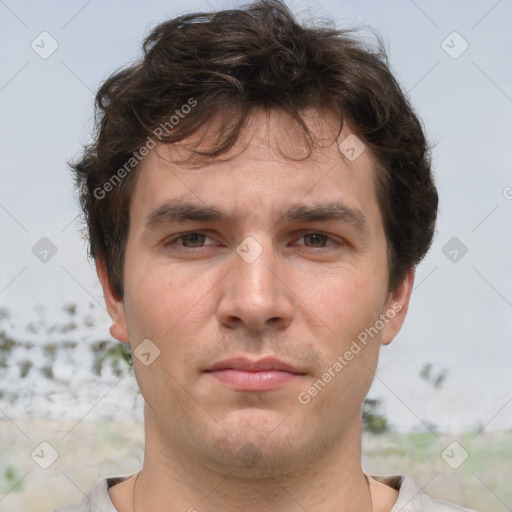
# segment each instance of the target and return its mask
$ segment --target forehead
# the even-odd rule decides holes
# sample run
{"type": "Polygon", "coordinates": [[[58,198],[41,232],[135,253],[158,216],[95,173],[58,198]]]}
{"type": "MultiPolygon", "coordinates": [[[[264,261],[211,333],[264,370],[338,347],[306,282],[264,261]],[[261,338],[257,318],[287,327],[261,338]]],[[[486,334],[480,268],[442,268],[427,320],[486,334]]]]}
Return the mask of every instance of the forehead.
{"type": "Polygon", "coordinates": [[[310,111],[303,115],[316,144],[309,153],[303,129],[289,116],[278,111],[260,112],[253,113],[233,148],[218,159],[194,166],[172,163],[190,157],[190,147],[206,148],[219,137],[215,120],[204,130],[177,144],[158,144],[140,164],[130,206],[130,219],[138,226],[156,209],[170,200],[209,205],[232,211],[239,219],[252,217],[254,222],[266,213],[278,212],[280,204],[312,204],[341,202],[349,207],[363,211],[368,215],[380,217],[376,195],[374,161],[372,156],[346,123],[339,134],[339,119],[330,112],[310,111]]]}

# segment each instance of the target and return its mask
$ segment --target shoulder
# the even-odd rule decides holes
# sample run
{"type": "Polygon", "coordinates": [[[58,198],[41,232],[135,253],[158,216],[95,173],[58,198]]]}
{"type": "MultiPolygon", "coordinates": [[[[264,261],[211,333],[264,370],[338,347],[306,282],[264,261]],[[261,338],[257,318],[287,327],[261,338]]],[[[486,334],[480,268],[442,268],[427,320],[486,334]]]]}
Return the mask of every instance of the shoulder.
{"type": "Polygon", "coordinates": [[[472,509],[465,508],[447,501],[432,498],[425,494],[413,478],[401,475],[381,476],[377,476],[371,475],[372,478],[393,488],[399,491],[397,500],[390,512],[477,512],[472,509]]]}
{"type": "Polygon", "coordinates": [[[109,488],[129,478],[129,476],[119,476],[100,479],[96,482],[91,491],[89,496],[79,503],[76,503],[54,510],[54,512],[93,512],[99,509],[103,512],[117,512],[110,498],[109,492],[109,488]],[[93,508],[91,504],[97,505],[93,508]]]}

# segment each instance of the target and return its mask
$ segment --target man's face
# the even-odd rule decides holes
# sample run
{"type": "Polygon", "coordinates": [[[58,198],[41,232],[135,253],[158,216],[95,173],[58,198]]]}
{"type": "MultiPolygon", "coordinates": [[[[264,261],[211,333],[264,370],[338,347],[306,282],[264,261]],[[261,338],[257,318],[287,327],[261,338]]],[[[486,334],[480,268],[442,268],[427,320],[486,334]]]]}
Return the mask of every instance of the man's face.
{"type": "MultiPolygon", "coordinates": [[[[314,151],[311,158],[295,162],[279,154],[278,147],[295,158],[304,154],[302,133],[284,115],[272,112],[271,118],[255,113],[240,143],[251,141],[246,149],[231,160],[192,169],[170,164],[165,157],[177,155],[183,149],[160,145],[143,161],[132,197],[124,273],[124,303],[106,298],[115,323],[112,333],[122,341],[130,340],[133,352],[147,338],[161,353],[149,366],[134,357],[136,376],[146,404],[146,429],[159,439],[166,457],[191,457],[210,467],[227,472],[235,466],[241,471],[254,471],[260,466],[271,472],[293,468],[338,447],[350,432],[360,434],[360,406],[371,385],[381,343],[388,343],[399,329],[407,308],[412,272],[397,293],[388,293],[388,267],[383,219],[377,201],[373,161],[367,149],[355,161],[344,160],[337,145],[351,133],[346,125],[336,142],[335,117],[312,115],[308,122],[313,132],[322,137],[325,147],[314,151]],[[242,366],[271,357],[289,365],[288,371],[269,360],[259,368],[242,366]],[[402,311],[381,321],[398,299],[402,311]],[[185,204],[196,208],[195,218],[188,218],[191,209],[175,208],[185,204]],[[223,216],[210,215],[213,208],[223,216]]],[[[145,362],[158,352],[151,348],[145,362]]]]}

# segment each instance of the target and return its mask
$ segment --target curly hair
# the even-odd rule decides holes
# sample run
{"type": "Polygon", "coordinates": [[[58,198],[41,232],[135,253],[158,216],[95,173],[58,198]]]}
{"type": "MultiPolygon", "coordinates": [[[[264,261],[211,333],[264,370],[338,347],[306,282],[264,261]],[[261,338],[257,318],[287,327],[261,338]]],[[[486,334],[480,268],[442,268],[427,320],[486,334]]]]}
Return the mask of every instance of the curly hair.
{"type": "Polygon", "coordinates": [[[421,122],[389,69],[387,56],[381,38],[371,47],[357,38],[354,29],[337,29],[325,23],[301,25],[280,0],[261,0],[238,9],[188,14],[164,22],[155,27],[143,43],[143,57],[132,65],[113,74],[102,84],[96,95],[96,125],[92,140],[78,160],[70,164],[84,215],[89,245],[89,256],[105,263],[112,288],[119,298],[123,298],[123,265],[129,225],[129,209],[138,164],[156,139],[174,144],[197,132],[215,117],[221,119],[221,127],[212,146],[191,151],[194,158],[217,159],[235,145],[250,115],[256,108],[279,109],[291,115],[303,130],[310,152],[315,140],[303,118],[306,109],[329,109],[339,116],[341,130],[346,121],[371,151],[375,161],[378,200],[383,217],[388,250],[389,289],[393,290],[424,256],[432,243],[437,213],[438,196],[432,177],[430,151],[421,122]]]}

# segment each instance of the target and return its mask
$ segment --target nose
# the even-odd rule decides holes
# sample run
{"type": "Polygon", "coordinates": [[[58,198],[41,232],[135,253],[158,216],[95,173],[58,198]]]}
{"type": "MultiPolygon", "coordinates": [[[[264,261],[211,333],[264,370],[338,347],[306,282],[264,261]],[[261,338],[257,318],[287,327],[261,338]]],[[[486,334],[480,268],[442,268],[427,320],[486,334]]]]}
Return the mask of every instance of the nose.
{"type": "Polygon", "coordinates": [[[280,330],[286,329],[292,322],[294,310],[292,286],[290,282],[290,273],[285,262],[281,260],[275,253],[270,242],[263,244],[261,236],[258,243],[251,237],[248,244],[242,243],[232,257],[233,267],[220,284],[222,288],[222,295],[218,308],[218,315],[220,323],[227,328],[233,329],[237,328],[255,332],[262,332],[269,329],[280,330]]]}

